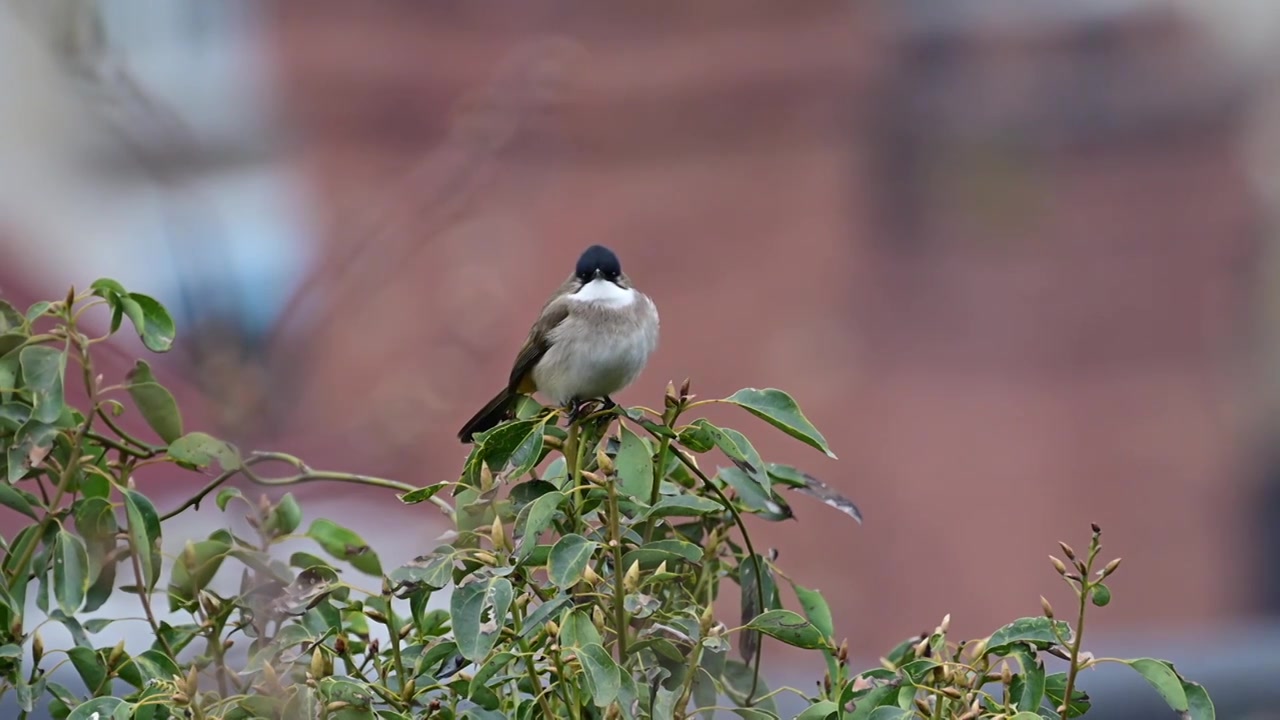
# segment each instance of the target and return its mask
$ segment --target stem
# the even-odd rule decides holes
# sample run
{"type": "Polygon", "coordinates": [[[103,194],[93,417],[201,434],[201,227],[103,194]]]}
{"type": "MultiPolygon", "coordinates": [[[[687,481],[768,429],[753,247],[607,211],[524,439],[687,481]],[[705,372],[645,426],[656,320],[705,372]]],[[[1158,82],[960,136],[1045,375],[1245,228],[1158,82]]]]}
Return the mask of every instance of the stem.
{"type": "MultiPolygon", "coordinates": [[[[671,451],[686,467],[698,477],[703,484],[717,495],[721,503],[728,509],[743,537],[743,540],[755,566],[757,581],[757,597],[759,606],[762,610],[765,606],[763,584],[763,569],[760,562],[760,558],[754,549],[753,543],[738,511],[719,488],[678,448],[672,447],[671,451]]],[[[758,686],[760,670],[760,663],[763,643],[758,643],[755,655],[755,663],[751,688],[747,695],[744,705],[749,706],[758,686]]]]}
{"type": "Polygon", "coordinates": [[[108,437],[95,432],[91,432],[86,435],[91,439],[103,445],[119,452],[125,454],[141,459],[147,459],[156,455],[157,451],[153,449],[137,449],[108,437]]]}
{"type": "Polygon", "coordinates": [[[389,640],[392,646],[393,660],[399,682],[401,698],[408,704],[411,698],[404,697],[404,691],[410,678],[406,678],[400,647],[401,642],[399,626],[392,604],[392,596],[388,593],[383,596],[386,600],[387,608],[385,623],[390,634],[389,640]]]}
{"type": "Polygon", "coordinates": [[[617,495],[617,477],[612,477],[608,483],[608,520],[614,565],[614,587],[613,600],[614,620],[616,627],[618,660],[620,665],[626,662],[628,652],[627,647],[627,616],[624,605],[625,590],[624,583],[626,569],[622,566],[623,558],[619,518],[620,514],[617,495]]]}
{"type": "MultiPolygon", "coordinates": [[[[574,720],[580,720],[581,716],[581,708],[579,703],[573,702],[573,698],[570,697],[569,684],[561,682],[556,684],[564,691],[564,701],[574,720]]],[[[553,652],[553,660],[555,665],[558,678],[566,678],[570,677],[566,672],[560,653],[558,649],[553,652]]],[[[554,715],[548,714],[547,717],[554,717],[554,715]]]]}
{"type": "MultiPolygon", "coordinates": [[[[315,471],[294,457],[283,453],[257,452],[244,459],[241,466],[225,471],[213,479],[195,495],[173,510],[161,516],[160,521],[168,520],[189,508],[196,506],[208,495],[237,474],[243,474],[254,483],[263,486],[282,486],[317,481],[336,481],[377,487],[404,492],[415,490],[415,486],[392,480],[363,475],[328,471],[315,471]],[[279,478],[263,478],[252,472],[249,467],[269,461],[286,462],[301,471],[297,474],[279,478]]],[[[433,497],[429,500],[451,518],[454,514],[453,509],[441,499],[433,497]]]]}
{"type": "Polygon", "coordinates": [[[1089,579],[1089,573],[1092,569],[1092,558],[1091,556],[1087,571],[1082,576],[1081,587],[1079,593],[1079,606],[1074,640],[1071,645],[1070,662],[1064,695],[1063,704],[1060,714],[1061,720],[1067,720],[1072,696],[1079,668],[1079,655],[1082,642],[1085,620],[1086,609],[1088,604],[1091,585],[1089,579]]]}
{"type": "MultiPolygon", "coordinates": [[[[664,435],[659,440],[659,446],[654,465],[653,481],[649,501],[649,507],[656,505],[659,499],[661,482],[663,477],[666,464],[665,460],[670,444],[670,438],[664,435]]],[[[644,539],[646,544],[650,542],[657,527],[658,519],[651,519],[646,523],[644,539]]],[[[673,417],[670,425],[674,425],[675,419],[673,417]]]]}
{"type": "Polygon", "coordinates": [[[544,717],[549,718],[555,717],[545,693],[538,691],[541,686],[538,676],[532,652],[526,639],[523,638],[523,613],[517,605],[513,614],[515,621],[515,628],[519,639],[518,644],[524,656],[525,666],[531,685],[531,692],[535,693],[544,717]]]}
{"type": "Polygon", "coordinates": [[[573,498],[571,505],[572,512],[576,519],[580,503],[580,496],[579,485],[581,481],[580,474],[580,459],[579,455],[580,435],[580,427],[577,421],[570,423],[567,432],[567,436],[563,451],[566,462],[566,473],[573,498]]]}

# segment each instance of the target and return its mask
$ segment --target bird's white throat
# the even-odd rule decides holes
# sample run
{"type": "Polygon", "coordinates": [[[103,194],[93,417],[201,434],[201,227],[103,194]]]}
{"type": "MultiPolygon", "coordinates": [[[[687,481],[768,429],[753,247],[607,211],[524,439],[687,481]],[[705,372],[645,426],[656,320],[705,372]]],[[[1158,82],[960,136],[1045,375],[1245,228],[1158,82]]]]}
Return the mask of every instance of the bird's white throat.
{"type": "Polygon", "coordinates": [[[608,280],[597,278],[586,284],[577,292],[569,296],[571,299],[583,302],[593,302],[610,307],[625,307],[635,301],[636,293],[632,288],[623,288],[608,280]]]}

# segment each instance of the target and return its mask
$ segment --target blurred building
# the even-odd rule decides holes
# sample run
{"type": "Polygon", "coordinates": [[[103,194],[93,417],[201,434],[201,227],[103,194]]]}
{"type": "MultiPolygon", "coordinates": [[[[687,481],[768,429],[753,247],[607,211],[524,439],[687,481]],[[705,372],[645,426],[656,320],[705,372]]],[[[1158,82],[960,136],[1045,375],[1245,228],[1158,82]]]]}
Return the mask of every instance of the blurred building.
{"type": "MultiPolygon", "coordinates": [[[[1090,623],[1105,652],[1178,652],[1261,614],[1280,551],[1261,542],[1277,517],[1260,513],[1267,490],[1262,394],[1260,289],[1269,218],[1241,152],[1256,86],[1185,13],[1156,0],[887,2],[499,3],[273,1],[237,16],[223,47],[252,36],[253,75],[272,78],[247,106],[266,118],[229,145],[271,167],[269,193],[251,190],[191,221],[201,229],[253,217],[205,239],[187,290],[228,300],[213,317],[192,303],[190,321],[219,331],[193,361],[170,367],[198,412],[247,445],[285,449],[318,464],[426,483],[452,477],[466,450],[453,439],[458,424],[500,384],[537,308],[586,244],[609,243],[663,312],[662,346],[647,372],[619,401],[654,402],[666,382],[690,377],[701,396],[726,395],[743,386],[782,386],[795,396],[841,458],[831,462],[739,414],[715,417],[752,435],[765,457],[806,467],[859,502],[868,520],[859,528],[828,508],[796,498],[799,523],[752,525],[798,582],[823,589],[856,656],[868,659],[951,612],[958,633],[978,635],[1015,616],[1039,614],[1039,595],[1067,603],[1046,557],[1061,539],[1082,546],[1093,521],[1125,564],[1113,583],[1116,600],[1090,623]],[[283,214],[272,216],[273,197],[296,197],[283,214]]],[[[347,507],[350,524],[412,557],[442,529],[430,512],[366,490],[307,488],[347,507]]],[[[175,258],[195,257],[193,245],[174,245],[175,258]]]]}

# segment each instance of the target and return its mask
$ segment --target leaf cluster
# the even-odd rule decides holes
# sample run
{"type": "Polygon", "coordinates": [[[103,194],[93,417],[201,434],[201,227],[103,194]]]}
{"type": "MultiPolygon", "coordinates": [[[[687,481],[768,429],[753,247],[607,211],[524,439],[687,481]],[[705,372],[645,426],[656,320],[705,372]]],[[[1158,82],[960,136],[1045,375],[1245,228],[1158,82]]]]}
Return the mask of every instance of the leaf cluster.
{"type": "Polygon", "coordinates": [[[1080,671],[1111,661],[1139,671],[1174,709],[1196,719],[1214,717],[1207,694],[1162,660],[1093,658],[1080,649],[1086,607],[1109,603],[1108,578],[1119,560],[1095,570],[1100,531],[1084,555],[1053,563],[1080,600],[1075,626],[1046,615],[1018,620],[977,641],[953,643],[945,619],[933,633],[905,640],[874,669],[855,673],[822,593],[789,579],[772,551],[755,549],[744,517],[795,523],[792,499],[807,496],[862,522],[857,505],[799,468],[765,461],[742,430],[712,424],[698,410],[724,404],[833,458],[826,440],[786,392],[747,388],[725,398],[697,399],[688,386],[668,386],[660,407],[559,409],[524,401],[514,419],[477,436],[457,478],[420,486],[356,474],[318,470],[283,452],[244,452],[229,442],[186,428],[175,398],[144,360],[118,381],[107,381],[94,369],[94,347],[129,325],[150,352],[168,352],[175,340],[175,324],[161,303],[105,278],[58,301],[37,303],[24,313],[0,301],[0,503],[29,522],[0,546],[0,697],[10,695],[24,717],[38,708],[69,719],[430,718],[707,718],[726,708],[744,718],[778,718],[782,693],[800,698],[802,719],[1077,718],[1091,706],[1076,682],[1080,671]],[[361,535],[327,518],[307,519],[288,486],[313,481],[352,483],[396,491],[403,502],[442,514],[452,530],[410,563],[389,569],[361,535]],[[765,637],[820,654],[826,669],[811,691],[770,687],[759,671],[765,637]],[[170,510],[160,510],[135,482],[158,467],[181,468],[193,479],[189,498],[170,510]],[[226,527],[167,555],[163,535],[200,507],[229,515],[226,527]],[[91,617],[119,595],[138,609],[128,617],[91,617]],[[65,629],[70,647],[46,648],[41,631],[51,624],[65,629]],[[739,598],[739,615],[720,618],[713,607],[726,592],[739,598]],[[104,313],[104,335],[84,334],[86,312],[104,313]],[[234,477],[274,492],[254,498],[227,483],[234,477]],[[129,622],[138,644],[104,640],[129,622]],[[1047,673],[1045,655],[1064,657],[1067,671],[1047,673]],[[784,608],[784,584],[797,603],[784,608]]]}

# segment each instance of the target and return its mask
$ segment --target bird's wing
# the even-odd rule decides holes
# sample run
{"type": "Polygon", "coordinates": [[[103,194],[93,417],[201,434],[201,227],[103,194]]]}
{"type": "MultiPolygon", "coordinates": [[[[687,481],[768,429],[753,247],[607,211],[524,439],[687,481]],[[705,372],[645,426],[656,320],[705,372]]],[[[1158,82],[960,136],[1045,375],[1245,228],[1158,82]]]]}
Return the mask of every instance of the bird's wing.
{"type": "Polygon", "coordinates": [[[550,332],[569,316],[571,303],[563,298],[562,294],[558,292],[544,306],[540,315],[531,328],[527,339],[517,356],[510,375],[508,389],[513,392],[530,393],[536,389],[532,376],[532,370],[538,361],[551,346],[550,332]]]}

